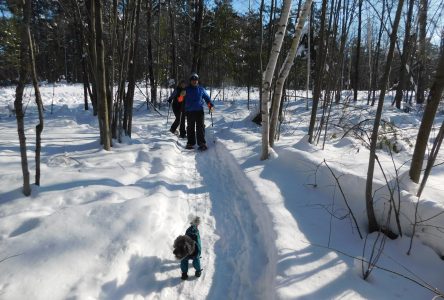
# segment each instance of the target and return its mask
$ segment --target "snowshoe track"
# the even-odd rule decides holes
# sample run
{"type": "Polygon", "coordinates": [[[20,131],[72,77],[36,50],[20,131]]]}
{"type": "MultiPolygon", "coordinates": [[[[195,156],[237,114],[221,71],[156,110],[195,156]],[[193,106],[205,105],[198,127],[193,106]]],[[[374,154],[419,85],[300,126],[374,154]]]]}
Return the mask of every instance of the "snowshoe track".
{"type": "Polygon", "coordinates": [[[212,206],[212,210],[216,223],[215,233],[219,238],[214,245],[215,261],[215,272],[212,286],[207,299],[273,299],[275,263],[274,233],[271,228],[271,221],[268,210],[261,203],[259,195],[252,187],[251,183],[238,164],[221,143],[210,147],[207,153],[196,154],[196,167],[203,179],[202,185],[211,191],[209,195],[212,206]]]}

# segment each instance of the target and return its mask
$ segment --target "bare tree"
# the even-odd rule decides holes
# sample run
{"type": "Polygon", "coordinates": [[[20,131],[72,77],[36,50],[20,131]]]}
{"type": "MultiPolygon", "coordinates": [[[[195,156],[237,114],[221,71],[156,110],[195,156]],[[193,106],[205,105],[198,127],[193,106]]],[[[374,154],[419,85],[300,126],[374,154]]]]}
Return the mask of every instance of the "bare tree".
{"type": "Polygon", "coordinates": [[[131,40],[130,45],[129,72],[128,70],[128,89],[126,95],[126,105],[127,109],[125,111],[125,117],[127,121],[125,125],[125,130],[127,135],[131,138],[132,116],[134,97],[135,85],[136,77],[135,79],[136,65],[135,60],[138,46],[139,36],[139,25],[141,5],[141,0],[137,0],[136,13],[135,28],[134,39],[131,40]]]}
{"type": "Polygon", "coordinates": [[[308,132],[309,139],[308,140],[311,144],[314,140],[314,131],[316,120],[317,110],[319,102],[321,92],[321,88],[323,75],[324,63],[326,54],[325,52],[324,45],[326,37],[325,31],[326,25],[326,18],[327,0],[322,1],[321,15],[320,26],[319,43],[318,48],[320,50],[316,57],[315,74],[315,79],[313,89],[313,101],[311,115],[308,132]]]}
{"type": "Polygon", "coordinates": [[[417,92],[417,96],[416,100],[418,104],[424,103],[425,98],[424,94],[425,86],[425,76],[426,54],[426,44],[427,22],[428,4],[428,0],[420,0],[419,15],[419,21],[418,19],[419,27],[419,71],[417,92]]]}
{"type": "Polygon", "coordinates": [[[359,69],[361,46],[361,41],[362,21],[362,6],[363,0],[359,0],[358,11],[358,34],[357,38],[356,55],[355,67],[354,82],[354,95],[353,99],[356,103],[357,99],[358,90],[359,82],[359,69]]]}
{"type": "Polygon", "coordinates": [[[414,0],[409,0],[407,17],[406,24],[405,35],[403,45],[403,51],[401,57],[401,63],[398,81],[398,85],[394,101],[398,109],[401,109],[401,103],[403,98],[403,94],[406,88],[407,67],[406,65],[411,53],[410,49],[411,47],[410,36],[412,17],[413,14],[414,0]]]}
{"type": "MultiPolygon", "coordinates": [[[[151,102],[156,104],[157,100],[157,91],[153,65],[154,59],[153,61],[152,40],[152,31],[151,24],[152,12],[153,0],[147,0],[146,2],[147,16],[146,20],[147,32],[147,50],[148,70],[147,77],[149,77],[150,84],[151,98],[151,102]]],[[[148,108],[148,104],[147,102],[147,106],[148,108]]]]}
{"type": "Polygon", "coordinates": [[[43,104],[38,84],[35,62],[34,48],[31,36],[29,26],[28,29],[28,37],[29,51],[30,61],[31,75],[35,93],[35,99],[37,107],[39,119],[39,124],[36,125],[36,146],[35,153],[36,153],[35,157],[36,169],[35,180],[36,180],[35,184],[38,186],[40,185],[40,165],[41,143],[41,134],[43,130],[44,126],[43,109],[43,104]]]}
{"type": "Polygon", "coordinates": [[[199,72],[200,70],[200,66],[201,44],[201,34],[203,18],[204,2],[204,0],[197,0],[195,11],[194,23],[193,32],[193,52],[192,65],[191,72],[199,72]]]}
{"type": "Polygon", "coordinates": [[[22,5],[23,20],[20,26],[20,36],[21,40],[20,47],[20,62],[19,81],[16,90],[16,94],[14,103],[14,107],[16,111],[17,126],[20,148],[23,179],[23,195],[28,196],[31,194],[30,177],[28,166],[26,139],[24,128],[23,96],[25,85],[29,75],[29,51],[30,47],[29,42],[30,32],[31,6],[31,0],[25,0],[24,2],[20,2],[22,5]]]}
{"type": "Polygon", "coordinates": [[[176,13],[175,8],[176,6],[175,1],[168,0],[169,17],[170,21],[171,46],[171,78],[173,78],[176,84],[177,82],[178,84],[178,72],[177,59],[176,38],[176,28],[175,15],[176,13]]]}
{"type": "Polygon", "coordinates": [[[110,150],[111,146],[111,139],[109,121],[106,80],[105,59],[105,55],[103,37],[103,33],[102,0],[91,0],[91,3],[95,10],[94,22],[96,35],[95,43],[97,59],[96,62],[95,77],[96,79],[98,100],[99,122],[101,138],[101,142],[105,150],[110,150]]]}
{"type": "Polygon", "coordinates": [[[369,232],[373,232],[379,229],[378,223],[375,216],[373,205],[373,198],[372,194],[373,190],[373,179],[376,154],[376,149],[379,127],[382,115],[382,112],[386,89],[386,84],[388,80],[393,58],[399,24],[404,0],[399,0],[394,22],[392,26],[392,31],[390,35],[390,43],[389,50],[387,55],[385,69],[381,81],[381,89],[380,93],[371,137],[370,146],[369,162],[366,185],[366,207],[369,226],[369,232]]]}

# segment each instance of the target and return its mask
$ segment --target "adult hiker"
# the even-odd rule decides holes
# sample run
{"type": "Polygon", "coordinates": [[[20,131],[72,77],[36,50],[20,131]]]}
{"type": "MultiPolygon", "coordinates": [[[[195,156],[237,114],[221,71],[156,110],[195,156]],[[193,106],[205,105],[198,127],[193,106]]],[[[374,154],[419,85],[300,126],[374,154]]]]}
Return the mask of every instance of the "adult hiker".
{"type": "Polygon", "coordinates": [[[205,137],[204,110],[204,104],[205,102],[211,112],[214,110],[214,105],[209,96],[203,87],[199,86],[199,76],[194,72],[190,77],[190,85],[186,88],[185,103],[185,110],[187,118],[187,137],[188,139],[186,149],[193,149],[196,143],[196,138],[199,151],[200,150],[206,150],[207,148],[205,137]]]}
{"type": "Polygon", "coordinates": [[[174,115],[175,115],[175,119],[170,128],[170,132],[176,134],[177,127],[179,127],[179,138],[186,138],[185,121],[185,112],[184,101],[186,84],[185,80],[181,80],[170,97],[169,97],[167,102],[172,103],[172,107],[174,115]]]}

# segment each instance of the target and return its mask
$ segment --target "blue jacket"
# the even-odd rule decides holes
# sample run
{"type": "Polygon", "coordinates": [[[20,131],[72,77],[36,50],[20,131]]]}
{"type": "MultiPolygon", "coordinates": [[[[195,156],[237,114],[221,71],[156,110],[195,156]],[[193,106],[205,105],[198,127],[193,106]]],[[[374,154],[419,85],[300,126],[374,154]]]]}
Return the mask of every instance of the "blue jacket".
{"type": "Polygon", "coordinates": [[[186,88],[185,103],[185,110],[186,112],[197,111],[203,111],[204,100],[208,106],[209,104],[212,108],[214,105],[209,96],[206,92],[205,89],[199,86],[189,86],[186,88]]]}

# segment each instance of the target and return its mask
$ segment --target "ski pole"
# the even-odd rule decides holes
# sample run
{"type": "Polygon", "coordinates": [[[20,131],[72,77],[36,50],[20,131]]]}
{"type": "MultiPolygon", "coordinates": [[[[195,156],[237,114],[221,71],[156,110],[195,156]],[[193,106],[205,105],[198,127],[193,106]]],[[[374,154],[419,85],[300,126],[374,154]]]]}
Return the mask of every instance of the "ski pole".
{"type": "Polygon", "coordinates": [[[216,141],[215,138],[214,131],[213,120],[212,111],[210,108],[209,110],[211,121],[211,128],[213,139],[213,140],[214,145],[216,141]]]}

